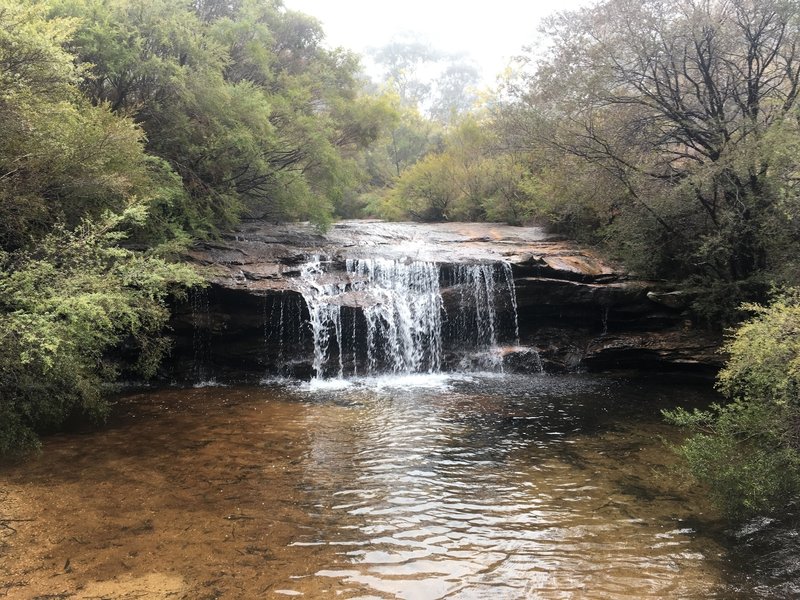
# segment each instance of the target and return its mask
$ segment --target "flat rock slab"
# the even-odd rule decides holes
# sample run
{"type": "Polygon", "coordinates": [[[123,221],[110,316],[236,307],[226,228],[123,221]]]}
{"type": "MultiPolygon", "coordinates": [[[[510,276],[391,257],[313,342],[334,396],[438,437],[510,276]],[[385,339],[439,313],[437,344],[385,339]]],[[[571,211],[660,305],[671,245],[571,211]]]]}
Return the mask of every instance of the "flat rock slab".
{"type": "Polygon", "coordinates": [[[343,271],[344,262],[350,259],[384,258],[390,260],[422,261],[453,265],[481,263],[507,262],[520,270],[537,269],[570,279],[610,281],[622,277],[622,271],[605,261],[592,251],[548,233],[538,227],[518,227],[488,223],[391,223],[379,221],[344,221],[336,223],[324,234],[308,223],[276,224],[263,221],[250,221],[216,241],[199,243],[185,255],[190,262],[207,267],[210,280],[220,286],[238,289],[247,288],[255,291],[293,288],[291,281],[299,275],[299,265],[315,258],[332,263],[331,271],[343,271]]]}

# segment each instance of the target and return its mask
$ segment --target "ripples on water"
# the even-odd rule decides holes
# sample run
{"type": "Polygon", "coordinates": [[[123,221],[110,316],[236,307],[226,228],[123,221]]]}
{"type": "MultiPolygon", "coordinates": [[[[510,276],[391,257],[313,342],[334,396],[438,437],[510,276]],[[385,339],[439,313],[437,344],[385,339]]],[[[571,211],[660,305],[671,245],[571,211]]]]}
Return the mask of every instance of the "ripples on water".
{"type": "Polygon", "coordinates": [[[340,560],[317,571],[314,576],[346,580],[396,598],[487,598],[564,597],[683,597],[710,594],[717,584],[712,566],[721,549],[708,539],[698,543],[693,529],[682,521],[689,516],[682,499],[642,481],[667,476],[656,417],[644,430],[614,420],[619,414],[643,411],[629,404],[653,401],[602,381],[579,378],[468,376],[449,379],[443,376],[416,376],[399,380],[376,379],[307,386],[299,392],[306,402],[345,407],[339,412],[309,413],[307,427],[312,440],[305,467],[305,491],[321,501],[314,508],[322,525],[297,539],[295,546],[336,545],[340,560]]]}
{"type": "Polygon", "coordinates": [[[677,442],[676,431],[662,423],[659,412],[662,407],[709,403],[708,384],[696,388],[677,382],[624,381],[584,376],[469,375],[438,375],[309,383],[275,382],[259,387],[225,387],[147,392],[123,402],[118,419],[108,429],[88,435],[63,435],[48,440],[41,459],[6,471],[6,482],[34,525],[7,539],[7,555],[0,543],[0,571],[35,596],[67,590],[79,597],[88,581],[107,586],[93,597],[156,597],[122,595],[116,586],[127,577],[169,576],[184,597],[267,598],[304,594],[306,598],[495,599],[550,598],[714,598],[793,597],[796,531],[756,522],[738,541],[720,530],[700,492],[675,475],[676,460],[664,442],[677,442]],[[69,574],[61,567],[71,557],[69,574]]]}

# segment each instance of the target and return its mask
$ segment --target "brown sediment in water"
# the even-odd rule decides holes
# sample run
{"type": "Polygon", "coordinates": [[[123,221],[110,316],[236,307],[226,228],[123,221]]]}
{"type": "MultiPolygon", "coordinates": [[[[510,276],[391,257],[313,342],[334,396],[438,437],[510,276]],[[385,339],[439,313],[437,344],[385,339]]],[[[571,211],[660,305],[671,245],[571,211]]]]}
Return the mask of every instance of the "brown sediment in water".
{"type": "MultiPolygon", "coordinates": [[[[299,530],[309,527],[308,501],[299,486],[306,433],[297,414],[305,409],[302,405],[274,402],[269,404],[249,403],[249,392],[225,392],[226,400],[218,403],[219,392],[204,390],[159,392],[124,399],[123,413],[109,429],[95,434],[55,436],[47,440],[42,454],[25,463],[6,469],[1,484],[5,494],[0,515],[27,519],[14,524],[15,532],[5,536],[0,569],[0,590],[10,597],[127,598],[174,598],[263,597],[274,592],[275,583],[312,572],[314,561],[299,565],[291,544],[299,530]],[[270,429],[267,439],[261,426],[270,429]]],[[[330,552],[331,548],[319,547],[302,555],[330,552]]],[[[323,593],[330,582],[322,581],[317,592],[323,593]]]]}
{"type": "Polygon", "coordinates": [[[316,397],[278,388],[208,388],[145,393],[123,399],[114,422],[100,432],[51,436],[39,457],[0,469],[0,514],[14,530],[0,531],[0,594],[10,598],[277,598],[300,594],[310,598],[556,597],[713,597],[726,588],[718,557],[724,550],[680,523],[698,510],[697,501],[660,476],[673,460],[654,437],[670,431],[656,423],[596,428],[592,409],[573,419],[569,407],[535,399],[508,403],[498,395],[430,392],[417,396],[387,393],[316,397]]]}

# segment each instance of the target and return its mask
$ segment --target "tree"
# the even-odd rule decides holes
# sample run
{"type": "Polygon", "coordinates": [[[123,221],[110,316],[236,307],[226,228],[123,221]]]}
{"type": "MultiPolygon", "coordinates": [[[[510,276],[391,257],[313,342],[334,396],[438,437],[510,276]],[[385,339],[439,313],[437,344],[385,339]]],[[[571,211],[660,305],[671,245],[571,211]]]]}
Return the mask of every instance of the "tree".
{"type": "Polygon", "coordinates": [[[180,236],[149,216],[151,208],[169,206],[183,191],[179,181],[164,162],[145,153],[143,131],[129,118],[114,112],[106,100],[93,104],[84,97],[76,85],[85,69],[67,49],[79,25],[74,18],[49,16],[45,4],[0,0],[0,123],[4,135],[0,137],[0,454],[20,451],[36,444],[35,432],[56,428],[76,412],[100,419],[109,408],[102,393],[104,384],[114,379],[118,367],[111,353],[125,345],[136,358],[136,372],[149,376],[168,348],[161,334],[169,315],[166,305],[167,294],[200,281],[190,268],[169,264],[155,247],[167,240],[173,251],[180,236]],[[145,254],[121,247],[134,234],[152,248],[145,254]]]}
{"type": "MultiPolygon", "coordinates": [[[[507,143],[518,149],[550,148],[555,166],[563,155],[578,158],[581,168],[614,180],[612,210],[604,203],[587,225],[607,222],[605,236],[619,248],[629,246],[628,256],[655,256],[653,274],[687,276],[716,294],[705,306],[712,321],[723,317],[712,310],[738,305],[741,298],[759,297],[768,289],[762,273],[779,267],[773,240],[766,232],[794,231],[780,202],[792,202],[795,166],[781,163],[768,139],[794,145],[800,62],[797,52],[800,10],[794,2],[741,0],[697,2],[686,0],[608,0],[593,7],[554,17],[546,28],[553,50],[520,84],[510,89],[518,100],[504,116],[507,143]],[[639,229],[656,242],[631,245],[629,235],[639,229]]],[[[591,199],[584,202],[591,213],[591,199]]]]}
{"type": "Polygon", "coordinates": [[[391,84],[398,94],[403,105],[410,107],[420,107],[427,103],[431,93],[432,84],[424,78],[420,78],[419,74],[425,67],[436,63],[442,58],[442,54],[423,41],[412,36],[407,39],[402,38],[393,40],[380,48],[374,49],[371,53],[374,61],[383,68],[383,80],[391,84]]]}
{"type": "Polygon", "coordinates": [[[387,211],[387,216],[410,217],[416,220],[427,221],[436,221],[457,220],[456,204],[459,199],[455,168],[449,156],[443,154],[430,154],[406,170],[389,196],[389,206],[395,210],[399,210],[399,215],[393,215],[387,211]]]}
{"type": "Polygon", "coordinates": [[[74,33],[77,23],[69,18],[48,19],[45,5],[0,1],[0,126],[4,134],[0,137],[0,249],[15,250],[44,234],[58,221],[75,226],[86,216],[98,217],[105,210],[123,210],[133,194],[152,202],[168,203],[181,187],[169,180],[169,169],[143,152],[143,132],[128,119],[114,115],[107,104],[92,105],[78,93],[75,82],[83,70],[63,47],[74,33]]]}
{"type": "Polygon", "coordinates": [[[405,35],[371,51],[371,57],[382,70],[381,81],[397,94],[403,108],[415,109],[441,124],[446,126],[454,123],[467,114],[477,100],[476,87],[479,80],[479,70],[462,54],[451,54],[439,51],[428,43],[412,35],[405,35]]]}
{"type": "Polygon", "coordinates": [[[431,104],[430,113],[432,118],[446,125],[456,122],[459,118],[468,113],[477,100],[475,89],[479,80],[479,71],[475,66],[467,62],[454,62],[447,65],[435,81],[435,94],[431,104]]]}

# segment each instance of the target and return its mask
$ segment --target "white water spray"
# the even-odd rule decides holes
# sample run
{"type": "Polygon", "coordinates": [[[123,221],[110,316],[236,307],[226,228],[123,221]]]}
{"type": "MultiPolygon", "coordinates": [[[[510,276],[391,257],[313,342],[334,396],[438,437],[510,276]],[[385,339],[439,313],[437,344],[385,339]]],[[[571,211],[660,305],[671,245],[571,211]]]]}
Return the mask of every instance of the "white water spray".
{"type": "Polygon", "coordinates": [[[383,258],[346,260],[344,272],[335,272],[329,259],[315,257],[300,268],[300,290],[308,309],[308,322],[313,344],[313,367],[316,379],[344,377],[346,364],[348,375],[439,373],[443,366],[446,337],[450,350],[483,356],[479,363],[482,368],[503,370],[498,344],[500,320],[498,313],[498,297],[511,296],[504,305],[512,307],[515,340],[519,337],[513,281],[509,265],[503,264],[456,265],[448,278],[448,287],[458,295],[458,306],[451,308],[452,315],[445,315],[445,305],[440,284],[443,278],[440,265],[431,261],[395,260],[383,258]],[[359,369],[356,356],[360,352],[363,358],[359,369]],[[352,309],[345,318],[344,308],[352,309]]]}

